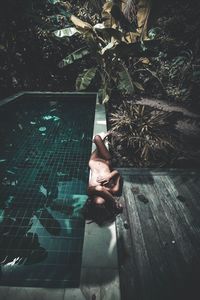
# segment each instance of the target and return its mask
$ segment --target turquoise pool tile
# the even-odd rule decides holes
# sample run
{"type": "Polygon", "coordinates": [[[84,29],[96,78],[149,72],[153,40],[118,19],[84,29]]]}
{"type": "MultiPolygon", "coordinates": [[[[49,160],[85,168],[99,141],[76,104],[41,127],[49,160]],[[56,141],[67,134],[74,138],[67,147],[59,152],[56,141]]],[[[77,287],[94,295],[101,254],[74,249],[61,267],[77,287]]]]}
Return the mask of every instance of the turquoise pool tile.
{"type": "Polygon", "coordinates": [[[72,100],[63,98],[57,99],[52,108],[52,99],[40,100],[32,98],[20,100],[0,108],[0,155],[4,160],[0,165],[0,191],[1,195],[0,204],[0,250],[1,272],[0,285],[36,287],[75,287],[79,285],[84,229],[84,221],[81,213],[81,209],[87,198],[86,194],[88,177],[88,161],[91,149],[91,140],[93,129],[95,101],[89,100],[76,102],[72,100]],[[49,118],[44,116],[54,116],[49,118]]]}

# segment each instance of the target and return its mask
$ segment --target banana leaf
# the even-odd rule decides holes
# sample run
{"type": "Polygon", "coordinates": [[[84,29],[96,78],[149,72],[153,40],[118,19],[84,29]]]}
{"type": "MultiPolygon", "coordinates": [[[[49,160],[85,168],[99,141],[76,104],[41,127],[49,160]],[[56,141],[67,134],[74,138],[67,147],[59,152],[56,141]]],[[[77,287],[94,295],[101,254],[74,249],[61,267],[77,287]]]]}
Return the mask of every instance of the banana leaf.
{"type": "Polygon", "coordinates": [[[77,76],[76,85],[76,90],[85,90],[90,84],[93,78],[95,77],[97,69],[96,67],[92,67],[92,68],[86,70],[85,69],[83,73],[79,74],[78,78],[77,76]]]}
{"type": "Polygon", "coordinates": [[[144,91],[144,88],[143,87],[139,82],[133,81],[134,86],[138,89],[142,91],[144,91]]]}
{"type": "Polygon", "coordinates": [[[120,91],[124,91],[127,94],[131,94],[129,95],[133,94],[135,90],[134,85],[134,84],[127,68],[123,65],[122,64],[123,70],[119,72],[118,71],[119,78],[119,82],[117,87],[120,91]]]}
{"type": "Polygon", "coordinates": [[[68,36],[66,37],[70,37],[77,33],[79,33],[79,31],[74,27],[69,27],[67,28],[66,28],[54,31],[53,34],[57,37],[62,38],[68,36]]]}
{"type": "Polygon", "coordinates": [[[54,5],[55,4],[61,1],[59,0],[48,0],[49,3],[54,5]]]}
{"type": "Polygon", "coordinates": [[[87,48],[86,47],[82,47],[84,48],[81,48],[68,55],[66,58],[62,59],[62,61],[58,64],[59,68],[62,68],[66,66],[74,63],[75,61],[80,59],[89,54],[89,52],[87,48]]]}

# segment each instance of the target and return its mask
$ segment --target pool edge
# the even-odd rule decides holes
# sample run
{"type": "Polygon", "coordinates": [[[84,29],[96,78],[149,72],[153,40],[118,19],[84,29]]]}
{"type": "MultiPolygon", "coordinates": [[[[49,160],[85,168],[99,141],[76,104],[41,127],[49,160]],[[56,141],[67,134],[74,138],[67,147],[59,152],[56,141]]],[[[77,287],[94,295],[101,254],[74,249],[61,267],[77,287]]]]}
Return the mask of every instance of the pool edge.
{"type": "MultiPolygon", "coordinates": [[[[120,300],[120,288],[118,266],[116,225],[114,221],[110,226],[100,227],[94,223],[89,224],[85,224],[84,244],[83,245],[82,259],[81,276],[80,287],[86,299],[91,299],[94,294],[97,300],[112,300],[110,299],[120,300]]],[[[95,118],[94,123],[93,136],[98,133],[107,132],[106,115],[104,105],[98,103],[98,98],[96,101],[95,118]]],[[[92,146],[92,152],[95,148],[94,144],[92,146]]]]}

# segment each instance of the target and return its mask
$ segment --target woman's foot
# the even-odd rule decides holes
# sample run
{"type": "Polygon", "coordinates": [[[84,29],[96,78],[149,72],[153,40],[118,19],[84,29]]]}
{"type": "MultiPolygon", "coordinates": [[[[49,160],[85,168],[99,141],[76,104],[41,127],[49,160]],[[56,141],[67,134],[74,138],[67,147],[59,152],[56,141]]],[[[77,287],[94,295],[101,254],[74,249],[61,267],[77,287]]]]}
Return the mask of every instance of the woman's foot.
{"type": "MultiPolygon", "coordinates": [[[[108,131],[105,133],[106,132],[101,132],[97,134],[99,136],[100,136],[103,141],[105,141],[105,140],[108,136],[112,134],[112,131],[110,130],[108,131]]],[[[96,135],[95,136],[93,137],[93,141],[94,143],[94,139],[96,135]]]]}

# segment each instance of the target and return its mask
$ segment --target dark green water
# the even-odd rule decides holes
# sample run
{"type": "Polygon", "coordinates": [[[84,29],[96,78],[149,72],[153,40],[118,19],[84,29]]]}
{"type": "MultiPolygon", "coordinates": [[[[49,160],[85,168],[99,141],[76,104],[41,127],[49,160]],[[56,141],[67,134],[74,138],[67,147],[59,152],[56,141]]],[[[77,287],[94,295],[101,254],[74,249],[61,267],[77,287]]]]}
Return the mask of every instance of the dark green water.
{"type": "Polygon", "coordinates": [[[91,141],[93,129],[95,102],[91,97],[78,100],[74,98],[55,96],[51,98],[47,97],[32,96],[24,98],[0,107],[0,260],[1,264],[0,277],[0,285],[18,286],[65,287],[75,287],[79,285],[84,229],[84,221],[81,214],[81,209],[87,197],[86,192],[88,177],[88,162],[91,150],[91,141]]]}

